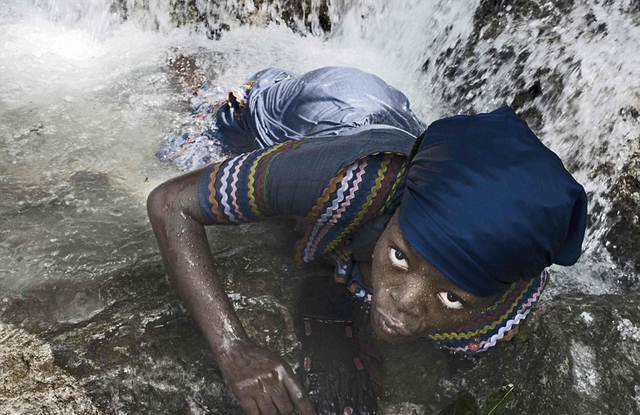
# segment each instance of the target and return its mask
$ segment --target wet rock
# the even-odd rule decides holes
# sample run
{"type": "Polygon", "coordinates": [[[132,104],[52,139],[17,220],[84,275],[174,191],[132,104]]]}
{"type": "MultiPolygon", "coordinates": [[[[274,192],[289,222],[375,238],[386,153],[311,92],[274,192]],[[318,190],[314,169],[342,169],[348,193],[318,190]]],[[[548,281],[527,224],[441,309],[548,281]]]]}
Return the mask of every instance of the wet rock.
{"type": "Polygon", "coordinates": [[[0,323],[0,391],[0,413],[7,414],[27,413],[66,414],[74,413],[92,415],[100,415],[101,413],[86,395],[76,380],[55,364],[49,345],[37,337],[17,327],[0,323]]]}
{"type": "MultiPolygon", "coordinates": [[[[243,413],[225,386],[219,371],[207,348],[206,343],[171,288],[159,263],[149,263],[106,278],[98,282],[65,284],[57,283],[55,287],[45,285],[9,303],[2,314],[2,320],[19,324],[51,346],[52,364],[76,379],[76,383],[98,408],[107,413],[186,413],[191,408],[201,413],[214,408],[220,413],[237,414],[243,413]],[[56,321],[51,316],[59,316],[58,306],[71,291],[99,293],[104,308],[82,320],[56,321]]],[[[282,319],[257,306],[242,320],[253,340],[277,351],[286,350],[282,341],[277,340],[284,335],[282,319]],[[267,340],[267,331],[276,340],[267,340]],[[257,317],[266,314],[269,318],[257,317]]]]}
{"type": "MultiPolygon", "coordinates": [[[[315,34],[330,33],[332,25],[329,13],[329,0],[318,1],[304,0],[286,0],[282,1],[266,0],[254,0],[249,3],[214,0],[201,1],[189,0],[179,0],[172,2],[173,10],[171,17],[175,26],[192,26],[197,29],[204,28],[208,37],[217,40],[234,25],[266,25],[273,22],[286,25],[293,30],[303,35],[311,31],[319,32],[315,34]]],[[[126,21],[132,13],[138,13],[150,6],[143,4],[131,4],[123,0],[117,0],[112,5],[112,12],[126,21]]]]}
{"type": "Polygon", "coordinates": [[[624,167],[621,174],[613,185],[608,195],[613,204],[607,216],[613,223],[604,239],[607,250],[620,265],[636,273],[640,273],[640,154],[636,153],[624,167]]]}
{"type": "Polygon", "coordinates": [[[436,68],[439,72],[433,76],[437,82],[439,74],[444,78],[438,86],[445,102],[449,104],[453,113],[465,113],[474,114],[481,110],[487,110],[481,106],[489,100],[509,104],[536,131],[542,130],[544,119],[540,106],[550,110],[555,107],[564,90],[563,80],[566,75],[578,70],[580,62],[567,61],[562,67],[545,67],[542,62],[531,63],[531,44],[548,43],[553,50],[559,47],[560,39],[557,29],[569,18],[574,5],[573,1],[534,2],[485,0],[480,3],[474,15],[472,31],[466,39],[460,39],[455,47],[448,49],[436,58],[436,68]],[[521,29],[530,31],[527,36],[522,36],[521,29]],[[500,36],[507,40],[493,43],[500,36]],[[498,70],[503,74],[496,77],[498,70]],[[497,85],[493,80],[501,80],[497,85]]]}
{"type": "Polygon", "coordinates": [[[532,101],[536,98],[541,95],[542,92],[540,82],[536,81],[528,88],[519,92],[515,95],[513,100],[510,106],[516,111],[522,107],[528,102],[532,101]]]}
{"type": "Polygon", "coordinates": [[[610,413],[615,414],[637,413],[640,409],[638,402],[640,393],[640,293],[636,292],[624,296],[571,294],[559,300],[544,302],[530,315],[516,340],[500,345],[473,359],[460,358],[438,350],[425,343],[385,349],[388,371],[386,386],[392,403],[406,401],[422,405],[427,409],[425,413],[450,413],[452,406],[473,408],[473,401],[482,411],[470,410],[466,413],[484,414],[501,400],[495,397],[504,397],[512,402],[506,407],[494,409],[494,414],[506,413],[565,414],[575,413],[588,414],[610,413]]]}
{"type": "Polygon", "coordinates": [[[170,413],[183,411],[191,405],[202,408],[209,404],[234,407],[232,399],[225,390],[215,364],[207,353],[205,345],[168,284],[159,264],[151,263],[111,276],[99,281],[50,285],[28,292],[5,308],[1,319],[18,323],[49,343],[55,364],[77,379],[77,383],[98,408],[108,413],[117,412],[131,413],[148,411],[170,413]],[[103,305],[102,309],[81,319],[56,321],[59,304],[74,291],[81,293],[94,292],[99,296],[103,305]],[[198,391],[208,396],[198,402],[198,391]]]}

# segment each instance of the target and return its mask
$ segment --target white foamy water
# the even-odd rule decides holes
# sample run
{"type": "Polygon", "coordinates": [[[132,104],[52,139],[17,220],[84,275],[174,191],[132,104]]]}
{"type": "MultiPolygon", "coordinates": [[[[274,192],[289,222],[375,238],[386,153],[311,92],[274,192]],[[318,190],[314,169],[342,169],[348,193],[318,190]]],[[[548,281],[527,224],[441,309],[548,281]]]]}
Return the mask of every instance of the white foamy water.
{"type": "MultiPolygon", "coordinates": [[[[633,6],[632,0],[611,1],[577,0],[569,13],[553,12],[554,3],[531,2],[530,11],[541,6],[544,18],[506,14],[498,30],[484,27],[470,54],[475,12],[481,1],[419,0],[335,0],[328,5],[332,31],[324,34],[318,21],[323,2],[311,0],[311,7],[287,26],[280,10],[286,1],[221,0],[216,3],[196,0],[175,11],[163,0],[0,0],[0,258],[0,308],[29,290],[71,280],[67,286],[94,287],[80,282],[101,278],[148,258],[157,258],[157,248],[147,222],[144,203],[147,193],[160,182],[180,174],[172,165],[159,162],[154,155],[164,138],[182,131],[199,129],[185,110],[188,97],[174,88],[167,59],[183,54],[195,57],[221,95],[241,84],[255,72],[271,65],[301,73],[327,65],[354,66],[378,75],[410,97],[413,109],[426,124],[459,111],[491,111],[539,81],[543,95],[534,101],[543,123],[536,131],[544,143],[558,153],[591,195],[590,206],[604,206],[587,236],[585,254],[573,268],[552,267],[553,282],[543,301],[570,291],[598,294],[622,292],[626,276],[610,259],[600,243],[610,224],[604,217],[611,205],[605,196],[640,143],[640,120],[627,108],[640,108],[640,21],[625,11],[633,6]],[[521,69],[511,60],[497,59],[500,54],[522,56],[521,69]],[[200,23],[182,23],[180,15],[200,16],[200,23]],[[588,29],[600,25],[607,29],[599,33],[588,29]],[[555,16],[559,20],[549,28],[547,22],[555,16]],[[479,76],[465,77],[477,69],[479,76]],[[457,69],[453,77],[444,74],[457,69]]],[[[50,346],[21,329],[0,324],[0,367],[12,376],[3,409],[26,414],[41,406],[57,409],[51,413],[95,412],[78,381],[57,369],[50,346]],[[25,370],[25,357],[32,362],[32,371],[25,370]]],[[[581,343],[572,342],[574,390],[589,396],[598,396],[600,375],[593,349],[581,343]]],[[[87,321],[106,307],[99,292],[96,298],[81,293],[46,318],[62,323],[87,321]]],[[[638,327],[623,317],[615,323],[618,333],[633,346],[638,338],[638,327]]],[[[408,403],[388,407],[386,413],[427,413],[424,406],[408,403]]],[[[182,372],[175,362],[153,362],[155,373],[182,372]]],[[[186,381],[196,390],[209,390],[208,380],[194,376],[186,381]]],[[[598,321],[586,311],[580,315],[588,326],[598,321]]],[[[252,304],[239,294],[231,297],[236,305],[252,304]]],[[[104,379],[123,379],[118,372],[104,374],[104,379]]],[[[153,387],[163,391],[174,386],[161,382],[153,387]]],[[[261,298],[260,309],[277,307],[261,298]]]]}
{"type": "MultiPolygon", "coordinates": [[[[323,34],[317,20],[321,2],[313,0],[311,9],[293,25],[304,35],[289,30],[278,13],[281,2],[257,6],[251,1],[225,0],[220,7],[198,0],[190,13],[199,12],[216,28],[215,16],[230,26],[217,41],[207,38],[204,25],[177,25],[167,2],[39,0],[32,2],[0,0],[0,184],[5,188],[30,190],[26,204],[52,203],[58,193],[64,193],[73,174],[83,171],[107,175],[109,184],[138,200],[139,212],[118,212],[144,227],[144,197],[157,184],[179,173],[170,165],[158,162],[154,156],[163,138],[194,127],[185,110],[186,97],[175,90],[167,64],[168,58],[183,54],[195,56],[221,95],[264,67],[277,66],[300,73],[327,65],[351,65],[376,74],[408,95],[415,111],[425,123],[452,114],[452,103],[442,101],[443,93],[452,93],[464,83],[464,79],[447,79],[434,67],[436,58],[448,50],[462,49],[472,31],[474,11],[480,2],[351,0],[334,1],[329,5],[332,33],[323,34]],[[431,68],[425,73],[421,69],[428,59],[431,68]]],[[[636,119],[620,117],[620,108],[640,104],[639,26],[621,11],[629,1],[617,7],[586,1],[577,5],[563,26],[556,28],[555,41],[541,41],[538,20],[526,26],[510,21],[495,41],[478,42],[476,66],[486,69],[496,67],[470,95],[475,111],[489,111],[503,104],[493,92],[501,88],[520,89],[506,76],[512,69],[490,59],[490,49],[511,45],[516,52],[529,51],[522,77],[527,86],[534,81],[536,71],[546,65],[563,73],[564,89],[557,102],[539,108],[545,120],[539,137],[568,163],[579,166],[574,173],[606,211],[609,204],[603,196],[632,152],[637,150],[640,127],[636,119]],[[590,11],[609,28],[607,37],[583,35],[584,14],[590,11]],[[593,169],[608,161],[613,167],[608,175],[593,175],[593,169]]],[[[147,249],[124,251],[116,260],[100,263],[98,249],[88,275],[82,255],[55,248],[60,239],[81,237],[85,230],[42,223],[40,233],[54,232],[52,239],[28,238],[28,220],[24,218],[18,230],[5,223],[3,253],[9,263],[0,269],[0,286],[17,288],[27,286],[42,278],[86,278],[104,272],[103,266],[118,267],[151,252],[147,249]]],[[[559,290],[576,289],[590,293],[616,292],[619,273],[599,246],[605,225],[590,229],[585,254],[576,268],[556,270],[559,290]]],[[[72,193],[65,194],[65,203],[77,208],[76,213],[108,214],[107,206],[97,206],[72,193]]],[[[117,246],[139,243],[134,239],[117,246]]]]}

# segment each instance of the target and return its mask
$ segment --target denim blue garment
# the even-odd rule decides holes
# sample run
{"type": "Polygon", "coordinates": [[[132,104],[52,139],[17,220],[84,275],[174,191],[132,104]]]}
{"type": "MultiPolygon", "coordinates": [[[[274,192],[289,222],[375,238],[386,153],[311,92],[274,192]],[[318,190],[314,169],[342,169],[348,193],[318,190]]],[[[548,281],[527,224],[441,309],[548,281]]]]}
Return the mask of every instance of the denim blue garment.
{"type": "Polygon", "coordinates": [[[424,131],[424,126],[411,111],[409,101],[403,93],[388,85],[379,77],[354,68],[340,67],[326,67],[309,72],[299,77],[290,72],[275,68],[264,69],[250,78],[255,83],[230,99],[228,106],[217,113],[210,132],[227,145],[241,152],[268,147],[292,139],[350,135],[368,125],[387,125],[397,127],[415,136],[424,131]],[[240,105],[234,98],[247,92],[246,105],[240,105]]]}
{"type": "Polygon", "coordinates": [[[206,81],[190,102],[195,115],[208,121],[203,134],[195,135],[186,133],[172,137],[165,141],[157,155],[161,160],[171,160],[179,169],[189,171],[204,167],[210,161],[220,157],[220,147],[236,154],[272,146],[291,139],[314,138],[352,135],[377,126],[393,126],[416,136],[425,130],[424,124],[411,112],[409,102],[405,95],[376,76],[354,68],[338,67],[326,67],[298,76],[291,72],[275,68],[268,68],[253,75],[249,81],[222,97],[216,97],[206,81]]]}

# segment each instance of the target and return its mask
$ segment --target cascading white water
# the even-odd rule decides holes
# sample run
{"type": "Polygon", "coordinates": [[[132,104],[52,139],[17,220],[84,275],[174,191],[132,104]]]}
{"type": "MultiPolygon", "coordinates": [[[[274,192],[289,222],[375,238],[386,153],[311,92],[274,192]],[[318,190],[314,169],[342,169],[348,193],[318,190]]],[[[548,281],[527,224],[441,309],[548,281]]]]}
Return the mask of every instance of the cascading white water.
{"type": "MultiPolygon", "coordinates": [[[[167,136],[200,128],[185,110],[189,96],[174,87],[167,60],[181,54],[195,57],[221,95],[264,67],[277,66],[300,73],[326,65],[348,65],[372,72],[407,94],[417,115],[426,123],[457,113],[486,111],[520,100],[520,113],[531,113],[532,126],[546,145],[556,151],[589,193],[593,217],[585,245],[586,250],[576,267],[552,267],[551,296],[576,291],[588,294],[620,293],[612,298],[626,300],[630,276],[612,261],[602,242],[612,223],[607,215],[614,205],[610,191],[640,147],[640,13],[630,13],[637,1],[600,2],[596,0],[507,2],[431,0],[170,0],[0,0],[0,258],[0,315],[27,316],[24,327],[0,321],[0,383],[7,362],[16,380],[0,392],[0,412],[33,413],[31,403],[50,408],[71,396],[78,413],[93,413],[93,403],[129,409],[127,398],[144,400],[149,391],[183,396],[194,413],[208,413],[201,396],[225,397],[223,382],[210,384],[214,375],[202,376],[191,361],[183,366],[176,356],[167,358],[163,337],[190,334],[176,329],[185,313],[170,310],[172,297],[156,293],[153,267],[161,263],[145,214],[145,197],[154,186],[181,173],[171,164],[158,162],[154,154],[167,136]],[[132,276],[143,279],[130,286],[128,270],[141,263],[148,267],[132,276]],[[73,380],[59,365],[71,372],[83,365],[73,380]],[[146,346],[160,343],[162,351],[156,353],[146,346]],[[105,286],[116,293],[91,292],[105,286]],[[128,307],[140,298],[145,305],[128,307]],[[170,319],[174,327],[160,331],[170,319]],[[528,90],[536,99],[523,99],[528,90]],[[51,356],[56,347],[63,357],[51,356]],[[32,371],[22,372],[29,360],[32,371]],[[102,285],[115,274],[119,279],[102,285]],[[27,333],[29,325],[40,327],[27,333]],[[81,349],[76,355],[66,349],[81,349]],[[33,302],[20,304],[21,297],[33,302]]],[[[599,400],[596,382],[607,372],[598,366],[593,349],[571,339],[577,382],[571,387],[599,400]]],[[[600,318],[614,320],[605,335],[637,337],[638,329],[628,317],[607,309],[600,318]]],[[[436,362],[435,377],[445,368],[442,392],[467,389],[466,372],[458,385],[447,363],[436,362]]],[[[590,331],[595,312],[580,308],[590,331]]],[[[231,300],[245,299],[244,294],[234,293],[231,300]]],[[[629,368],[615,372],[622,380],[629,368]]]]}
{"type": "MultiPolygon", "coordinates": [[[[28,204],[48,203],[65,191],[69,178],[80,170],[106,174],[110,183],[139,199],[141,212],[145,195],[156,185],[178,173],[172,166],[159,163],[153,155],[164,137],[195,127],[184,109],[185,98],[172,85],[166,59],[179,54],[193,55],[212,76],[215,87],[222,94],[265,66],[278,66],[300,73],[325,65],[350,65],[372,72],[406,93],[418,115],[427,123],[456,110],[442,96],[462,86],[464,79],[446,79],[435,66],[436,57],[463,47],[472,31],[478,1],[457,3],[444,0],[334,0],[327,7],[333,31],[324,34],[317,20],[324,2],[313,0],[301,16],[292,18],[296,33],[286,26],[281,12],[289,4],[283,0],[259,2],[255,0],[172,2],[129,0],[37,0],[30,2],[4,0],[0,2],[0,122],[2,184],[4,188],[37,189],[28,204]],[[208,39],[207,32],[222,21],[229,27],[218,40],[208,39]],[[199,16],[207,23],[177,25],[181,16],[199,16]]],[[[619,109],[639,103],[640,55],[640,28],[621,11],[629,1],[616,8],[585,0],[566,18],[571,24],[556,28],[553,41],[530,43],[539,33],[538,22],[516,30],[508,23],[494,41],[477,44],[478,68],[496,68],[492,75],[483,76],[482,85],[467,95],[475,111],[488,111],[502,104],[493,90],[519,88],[506,76],[509,69],[490,59],[490,50],[510,44],[518,53],[525,49],[529,51],[522,78],[531,84],[536,70],[546,65],[564,72],[564,89],[556,103],[540,109],[545,120],[539,136],[570,165],[576,165],[575,174],[605,211],[610,204],[603,196],[638,145],[638,120],[622,118],[619,109]],[[582,34],[587,8],[609,28],[607,40],[582,34]],[[607,175],[594,175],[592,171],[607,161],[612,167],[607,175]],[[581,61],[579,69],[572,62],[581,61]]],[[[56,254],[56,241],[72,236],[52,225],[50,238],[20,242],[20,236],[0,248],[8,261],[0,280],[0,286],[7,289],[28,286],[44,274],[45,278],[74,278],[87,277],[80,253],[56,254]]],[[[616,283],[600,283],[598,275],[618,272],[599,247],[605,226],[591,228],[587,244],[588,253],[573,270],[557,269],[563,277],[560,287],[596,293],[617,291],[616,283]]],[[[97,215],[109,213],[106,207],[93,206],[69,192],[63,202],[97,215]]],[[[139,254],[129,252],[107,264],[95,259],[91,276],[126,263],[139,254]]],[[[21,230],[5,225],[10,233],[20,235],[21,230]]]]}

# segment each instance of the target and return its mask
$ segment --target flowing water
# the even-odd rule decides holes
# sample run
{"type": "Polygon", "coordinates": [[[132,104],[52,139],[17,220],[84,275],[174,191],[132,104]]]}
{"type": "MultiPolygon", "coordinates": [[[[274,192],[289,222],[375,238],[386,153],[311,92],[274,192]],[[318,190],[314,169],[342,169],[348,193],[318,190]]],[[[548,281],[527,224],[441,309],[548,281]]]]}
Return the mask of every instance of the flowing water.
{"type": "MultiPolygon", "coordinates": [[[[620,211],[617,190],[622,176],[639,177],[633,168],[640,144],[640,10],[636,1],[498,2],[427,0],[343,0],[302,2],[245,0],[196,1],[122,0],[0,0],[0,301],[8,305],[32,291],[61,284],[84,284],[158,256],[145,215],[145,197],[156,185],[180,173],[173,165],[159,162],[154,155],[164,138],[197,127],[186,111],[187,97],[174,86],[167,59],[183,54],[195,57],[222,95],[262,68],[276,66],[299,73],[329,65],[354,66],[377,75],[409,96],[414,111],[427,124],[446,115],[493,110],[506,102],[518,109],[546,145],[556,151],[589,193],[591,214],[584,255],[574,268],[557,268],[550,298],[570,292],[589,294],[619,294],[635,289],[638,278],[632,266],[624,266],[634,254],[627,246],[626,257],[612,259],[622,248],[607,237],[621,214],[638,226],[638,193],[630,192],[631,210],[620,211]]],[[[76,323],[101,312],[107,300],[93,298],[75,307],[51,308],[45,320],[76,323]]]]}

